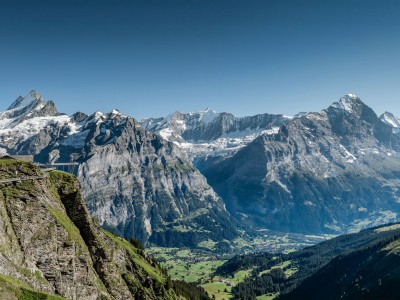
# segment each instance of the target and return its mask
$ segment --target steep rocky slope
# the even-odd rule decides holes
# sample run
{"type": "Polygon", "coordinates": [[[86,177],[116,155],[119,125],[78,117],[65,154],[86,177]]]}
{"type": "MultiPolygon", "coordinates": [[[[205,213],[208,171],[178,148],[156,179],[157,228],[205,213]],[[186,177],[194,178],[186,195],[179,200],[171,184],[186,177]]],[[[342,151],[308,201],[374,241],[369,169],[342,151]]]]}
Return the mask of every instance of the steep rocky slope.
{"type": "MultiPolygon", "coordinates": [[[[93,222],[87,210],[79,188],[79,183],[73,175],[53,170],[46,177],[32,164],[20,161],[0,159],[0,291],[1,299],[31,299],[46,299],[45,293],[57,295],[70,299],[175,299],[176,297],[165,274],[152,259],[148,258],[144,252],[134,247],[126,241],[103,230],[93,222]],[[4,182],[8,179],[17,177],[21,180],[13,182],[4,182]],[[23,179],[30,176],[35,178],[29,180],[23,179]],[[34,298],[23,298],[30,296],[34,298]]],[[[49,299],[59,299],[48,295],[49,299]]]]}
{"type": "Polygon", "coordinates": [[[236,117],[229,113],[218,113],[210,109],[204,111],[189,113],[184,113],[176,112],[165,118],[155,118],[145,119],[140,122],[145,129],[152,131],[160,132],[163,137],[168,138],[174,141],[202,142],[208,142],[226,136],[242,133],[259,133],[264,130],[279,126],[290,118],[282,115],[260,114],[255,116],[241,117],[236,117]]]}
{"type": "Polygon", "coordinates": [[[146,131],[131,118],[126,118],[120,122],[116,119],[107,117],[107,121],[99,122],[90,129],[82,162],[78,175],[82,184],[85,196],[90,210],[100,223],[117,231],[126,237],[135,236],[145,241],[149,240],[159,245],[178,246],[187,245],[194,246],[198,243],[209,238],[217,242],[223,239],[232,239],[236,234],[233,225],[221,199],[215,193],[207,183],[204,177],[179,152],[177,147],[154,134],[146,131]]]}
{"type": "Polygon", "coordinates": [[[225,201],[230,212],[244,221],[266,228],[304,233],[343,232],[350,230],[357,230],[366,226],[397,220],[400,206],[400,194],[398,188],[400,181],[400,137],[392,132],[392,127],[381,121],[373,111],[354,95],[348,95],[319,113],[310,113],[294,119],[282,126],[276,134],[263,134],[232,156],[202,171],[210,184],[225,201]]]}
{"type": "Polygon", "coordinates": [[[0,146],[12,154],[34,154],[37,162],[79,162],[80,166],[74,170],[82,185],[82,189],[90,211],[103,227],[127,238],[135,237],[144,242],[148,241],[164,246],[196,246],[199,242],[210,239],[219,242],[225,239],[229,240],[237,236],[236,225],[226,210],[222,200],[207,183],[203,175],[197,170],[176,145],[163,139],[158,135],[145,130],[132,118],[126,116],[115,110],[107,114],[97,112],[89,116],[79,112],[70,117],[58,114],[54,107],[53,116],[44,117],[46,104],[37,92],[33,91],[25,97],[19,97],[8,110],[0,115],[0,146]],[[39,117],[36,112],[41,112],[39,117]]]}

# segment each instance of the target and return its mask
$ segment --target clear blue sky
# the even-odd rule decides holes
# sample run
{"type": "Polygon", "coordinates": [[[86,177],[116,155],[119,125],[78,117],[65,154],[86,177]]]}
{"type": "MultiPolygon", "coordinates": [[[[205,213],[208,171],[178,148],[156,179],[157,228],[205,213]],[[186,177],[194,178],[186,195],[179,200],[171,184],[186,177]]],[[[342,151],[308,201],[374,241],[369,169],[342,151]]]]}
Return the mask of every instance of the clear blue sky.
{"type": "Polygon", "coordinates": [[[38,89],[46,100],[53,99],[60,111],[70,114],[78,110],[90,113],[98,110],[109,112],[113,107],[137,118],[166,115],[176,110],[195,111],[207,107],[240,115],[251,115],[264,112],[294,114],[300,111],[319,111],[346,93],[355,93],[379,113],[388,110],[400,116],[400,1],[337,0],[305,1],[298,0],[254,1],[225,0],[93,1],[59,0],[43,1],[0,0],[0,111],[5,109],[18,95],[25,95],[32,89],[38,89]]]}

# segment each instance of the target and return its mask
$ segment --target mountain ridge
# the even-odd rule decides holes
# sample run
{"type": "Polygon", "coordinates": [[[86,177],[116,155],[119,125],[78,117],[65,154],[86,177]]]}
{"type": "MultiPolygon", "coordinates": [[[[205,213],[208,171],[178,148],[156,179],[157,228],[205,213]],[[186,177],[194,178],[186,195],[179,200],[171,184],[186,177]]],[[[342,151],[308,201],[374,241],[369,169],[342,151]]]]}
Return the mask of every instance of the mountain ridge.
{"type": "MultiPolygon", "coordinates": [[[[294,119],[281,127],[278,133],[270,135],[265,134],[258,137],[231,157],[202,170],[210,184],[225,201],[229,210],[233,214],[245,216],[244,220],[255,220],[260,226],[277,230],[311,233],[332,232],[341,232],[353,222],[367,220],[371,224],[386,214],[387,222],[397,220],[398,202],[397,189],[400,141],[397,135],[393,134],[391,127],[380,120],[375,113],[358,98],[353,96],[342,100],[347,106],[334,104],[319,113],[310,113],[294,119]]],[[[359,229],[358,225],[354,222],[355,230],[359,229]]]]}
{"type": "MultiPolygon", "coordinates": [[[[43,163],[78,162],[76,173],[82,184],[84,196],[90,210],[103,226],[126,238],[137,238],[144,242],[149,241],[160,245],[183,246],[195,246],[199,243],[210,238],[218,243],[226,238],[230,239],[238,235],[235,222],[231,218],[219,196],[209,187],[205,179],[186,158],[176,145],[163,139],[158,135],[144,130],[134,118],[124,115],[117,110],[104,114],[98,111],[90,115],[77,113],[70,117],[57,113],[52,116],[38,116],[24,110],[22,119],[15,127],[4,121],[9,111],[3,113],[3,127],[0,126],[0,146],[11,154],[33,154],[36,161],[43,163]],[[181,235],[180,240],[174,237],[181,235]]],[[[34,112],[43,109],[47,106],[36,91],[30,94],[25,98],[31,99],[21,109],[29,108],[34,112]],[[40,106],[32,105],[40,100],[40,106]]],[[[18,98],[13,106],[14,111],[22,101],[18,98]]]]}
{"type": "MultiPolygon", "coordinates": [[[[136,235],[143,241],[172,246],[178,234],[185,237],[183,245],[194,246],[211,234],[216,242],[239,235],[235,231],[236,222],[225,209],[225,205],[234,217],[248,229],[254,225],[277,230],[311,233],[339,233],[346,229],[357,230],[365,226],[396,220],[400,196],[397,190],[399,155],[399,139],[393,122],[388,122],[389,115],[379,117],[355,95],[349,93],[320,112],[300,113],[291,118],[283,115],[260,114],[255,116],[237,118],[228,113],[217,113],[209,109],[196,113],[175,113],[166,118],[148,119],[140,123],[116,110],[105,114],[98,112],[88,115],[79,112],[70,117],[58,113],[56,109],[49,111],[52,116],[42,117],[31,114],[16,127],[5,127],[3,112],[3,124],[0,128],[0,146],[12,154],[34,154],[37,160],[43,162],[63,162],[76,161],[81,163],[76,175],[81,179],[90,210],[107,228],[126,237],[136,235]],[[106,186],[113,186],[114,194],[107,191],[106,186]],[[214,230],[213,223],[220,224],[214,230]]],[[[36,91],[31,99],[41,98],[36,91]]]]}

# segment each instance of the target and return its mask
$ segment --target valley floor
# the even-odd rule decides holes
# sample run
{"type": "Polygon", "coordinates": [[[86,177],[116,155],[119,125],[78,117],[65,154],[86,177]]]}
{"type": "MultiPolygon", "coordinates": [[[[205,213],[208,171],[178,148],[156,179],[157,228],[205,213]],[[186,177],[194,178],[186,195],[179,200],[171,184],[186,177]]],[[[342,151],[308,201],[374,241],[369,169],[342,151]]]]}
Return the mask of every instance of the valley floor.
{"type": "MultiPolygon", "coordinates": [[[[232,287],[243,281],[254,269],[240,270],[230,277],[216,276],[214,273],[218,267],[222,265],[229,259],[235,255],[240,254],[261,252],[282,253],[288,253],[323,241],[334,237],[334,235],[310,235],[292,234],[262,231],[262,234],[255,238],[247,240],[242,238],[235,239],[232,243],[233,246],[228,253],[216,252],[214,248],[214,243],[210,241],[200,243],[196,249],[151,247],[146,250],[166,267],[173,280],[183,280],[190,283],[195,283],[201,286],[207,291],[210,296],[218,300],[227,299],[233,299],[231,292],[232,287]]],[[[290,260],[281,264],[276,268],[282,268],[287,276],[293,275],[296,270],[290,267],[290,260]]],[[[268,299],[272,299],[278,295],[268,294],[257,298],[263,300],[268,299]]]]}

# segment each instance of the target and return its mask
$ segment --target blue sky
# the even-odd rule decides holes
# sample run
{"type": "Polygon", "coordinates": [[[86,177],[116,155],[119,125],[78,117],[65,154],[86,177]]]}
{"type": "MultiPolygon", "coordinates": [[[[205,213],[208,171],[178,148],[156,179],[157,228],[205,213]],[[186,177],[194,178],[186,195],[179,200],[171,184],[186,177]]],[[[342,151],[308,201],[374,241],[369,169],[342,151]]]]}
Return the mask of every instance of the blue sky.
{"type": "Polygon", "coordinates": [[[378,113],[388,110],[400,116],[400,5],[396,1],[340,0],[330,1],[270,0],[256,1],[227,0],[91,1],[62,0],[40,1],[0,0],[0,111],[5,109],[17,96],[26,94],[32,89],[38,89],[46,100],[53,99],[59,110],[71,114],[78,110],[90,113],[96,110],[107,112],[114,108],[140,119],[145,117],[166,115],[174,111],[194,111],[209,107],[221,112],[227,111],[239,116],[266,112],[292,115],[300,111],[319,111],[346,93],[355,93],[378,113]]]}

